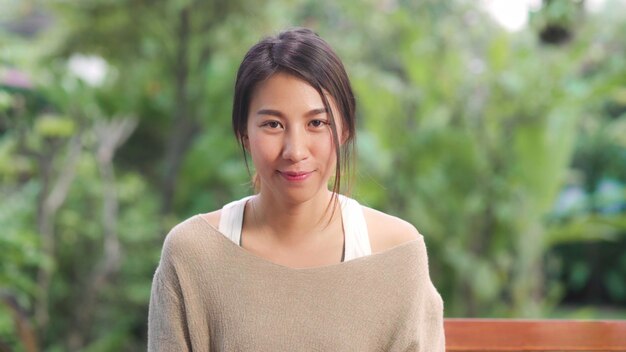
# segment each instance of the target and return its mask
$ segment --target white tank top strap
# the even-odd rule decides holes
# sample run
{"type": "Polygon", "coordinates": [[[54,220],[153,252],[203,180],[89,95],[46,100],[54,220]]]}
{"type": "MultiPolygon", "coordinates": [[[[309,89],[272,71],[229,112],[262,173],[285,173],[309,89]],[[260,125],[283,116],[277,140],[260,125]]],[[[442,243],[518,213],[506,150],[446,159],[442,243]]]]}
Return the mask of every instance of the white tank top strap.
{"type": "Polygon", "coordinates": [[[340,205],[341,203],[342,218],[344,229],[344,244],[345,248],[344,253],[344,261],[348,261],[357,258],[369,255],[371,254],[371,248],[367,226],[361,205],[355,200],[339,194],[340,205]]]}
{"type": "MultiPolygon", "coordinates": [[[[355,200],[339,194],[344,232],[344,261],[348,261],[357,258],[369,255],[371,254],[371,249],[367,226],[361,205],[355,200]]],[[[241,236],[244,212],[246,203],[253,196],[249,196],[227,204],[223,207],[221,212],[218,230],[230,240],[237,245],[241,245],[241,236]]]]}
{"type": "Polygon", "coordinates": [[[223,206],[220,216],[218,231],[225,235],[228,238],[237,245],[241,245],[241,238],[243,219],[244,212],[246,203],[251,196],[244,198],[227,204],[223,206]]]}

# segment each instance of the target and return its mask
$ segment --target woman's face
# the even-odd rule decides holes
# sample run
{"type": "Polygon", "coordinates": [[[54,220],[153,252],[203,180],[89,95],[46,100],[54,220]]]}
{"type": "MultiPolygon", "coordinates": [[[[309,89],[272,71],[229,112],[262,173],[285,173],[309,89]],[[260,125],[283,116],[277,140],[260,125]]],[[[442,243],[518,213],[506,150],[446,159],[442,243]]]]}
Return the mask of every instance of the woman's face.
{"type": "MultiPolygon", "coordinates": [[[[329,178],[335,173],[336,157],[329,117],[319,93],[305,81],[285,73],[276,73],[256,87],[251,99],[247,124],[247,134],[244,138],[244,145],[250,154],[261,184],[260,193],[269,195],[273,199],[286,201],[290,203],[301,203],[314,198],[327,196],[329,178]]],[[[331,97],[327,96],[335,117],[338,136],[342,136],[341,119],[331,97]]]]}

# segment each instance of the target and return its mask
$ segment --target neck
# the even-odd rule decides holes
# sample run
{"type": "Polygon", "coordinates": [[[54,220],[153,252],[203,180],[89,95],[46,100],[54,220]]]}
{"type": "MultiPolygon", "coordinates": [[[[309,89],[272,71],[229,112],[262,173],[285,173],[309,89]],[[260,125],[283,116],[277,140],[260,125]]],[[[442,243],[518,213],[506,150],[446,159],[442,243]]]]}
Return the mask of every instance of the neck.
{"type": "Polygon", "coordinates": [[[275,240],[285,243],[303,243],[311,240],[315,240],[315,234],[320,232],[332,221],[336,219],[341,219],[338,215],[340,211],[340,207],[334,207],[334,203],[333,193],[329,191],[302,203],[290,203],[278,200],[262,192],[260,193],[250,201],[250,208],[254,222],[258,227],[260,231],[271,237],[275,240]]]}

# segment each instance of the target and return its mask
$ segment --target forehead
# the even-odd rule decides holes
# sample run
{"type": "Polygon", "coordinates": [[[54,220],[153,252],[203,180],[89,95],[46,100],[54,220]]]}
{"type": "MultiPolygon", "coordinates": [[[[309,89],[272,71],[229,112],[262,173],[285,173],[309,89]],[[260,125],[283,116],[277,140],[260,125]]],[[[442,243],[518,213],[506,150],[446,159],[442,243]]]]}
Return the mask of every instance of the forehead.
{"type": "Polygon", "coordinates": [[[278,72],[258,84],[253,91],[250,104],[250,112],[253,113],[258,109],[266,108],[270,107],[296,110],[301,109],[315,109],[324,107],[323,101],[317,90],[306,81],[296,76],[282,72],[278,72]]]}

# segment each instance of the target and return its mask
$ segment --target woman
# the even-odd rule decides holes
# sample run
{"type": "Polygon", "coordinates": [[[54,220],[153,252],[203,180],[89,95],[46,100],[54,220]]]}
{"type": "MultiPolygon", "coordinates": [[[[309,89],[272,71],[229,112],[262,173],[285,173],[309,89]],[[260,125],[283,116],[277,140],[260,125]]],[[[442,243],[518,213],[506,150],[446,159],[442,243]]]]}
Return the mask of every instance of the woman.
{"type": "Polygon", "coordinates": [[[444,351],[443,304],[429,277],[426,251],[422,237],[412,225],[400,219],[360,205],[354,200],[339,194],[339,185],[347,166],[355,135],[355,103],[350,84],[342,63],[327,43],[310,30],[301,28],[286,31],[261,41],[250,49],[240,66],[236,80],[233,111],[233,127],[245,153],[249,154],[255,169],[255,195],[233,202],[214,212],[195,216],[176,226],[166,238],[160,263],[154,276],[149,315],[149,351],[444,351]]]}

